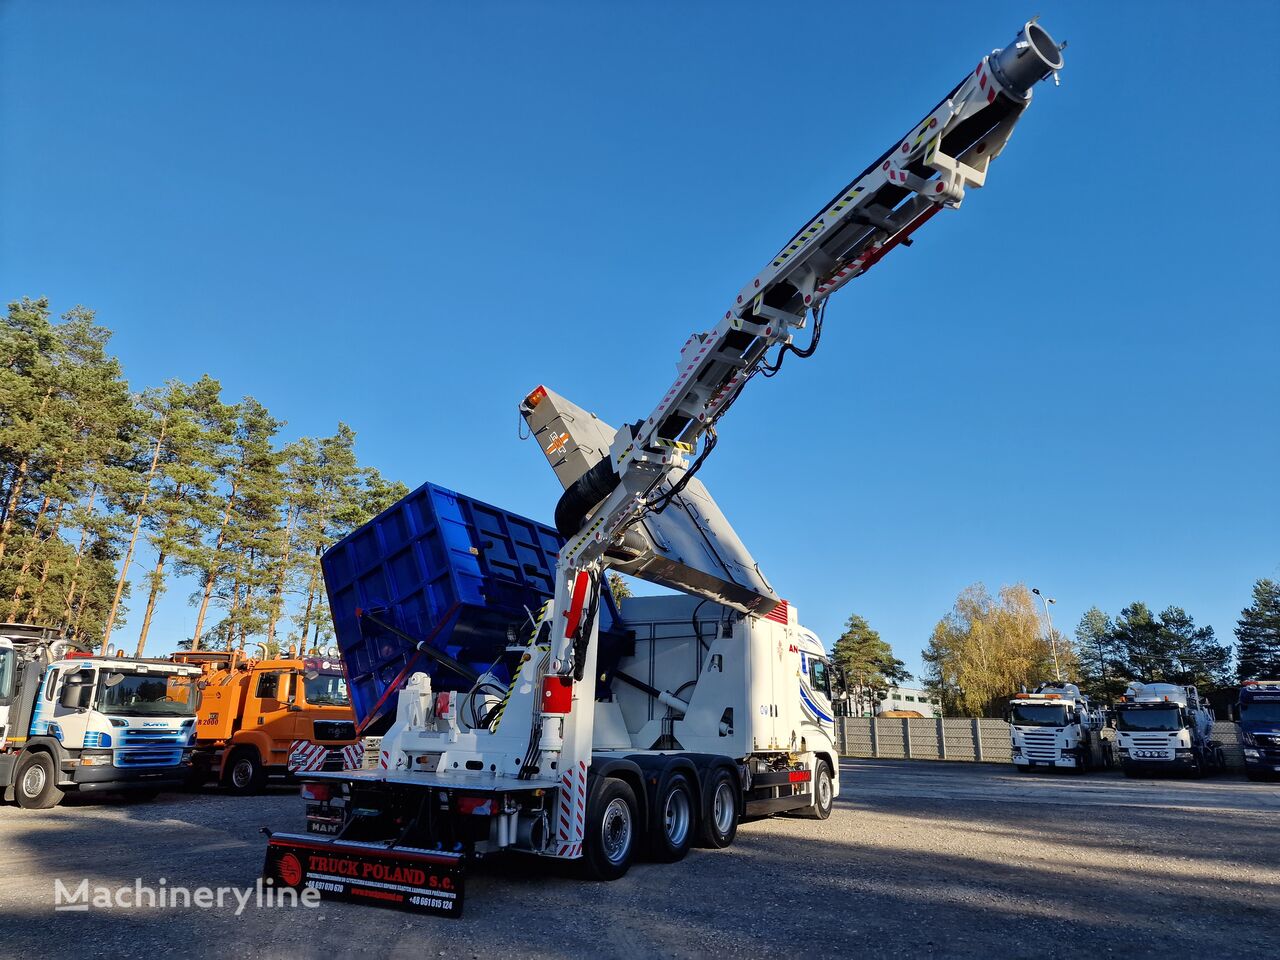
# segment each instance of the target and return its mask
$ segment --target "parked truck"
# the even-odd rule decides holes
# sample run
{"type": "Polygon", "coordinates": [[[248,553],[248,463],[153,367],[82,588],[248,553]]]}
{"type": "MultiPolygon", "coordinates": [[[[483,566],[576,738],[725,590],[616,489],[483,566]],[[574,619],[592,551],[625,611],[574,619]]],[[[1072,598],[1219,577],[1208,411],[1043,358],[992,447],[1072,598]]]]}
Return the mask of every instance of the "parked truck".
{"type": "Polygon", "coordinates": [[[1093,706],[1075,683],[1055,681],[1040,684],[1034,692],[1016,694],[1010,703],[1009,714],[1013,762],[1019,771],[1030,772],[1039,767],[1067,769],[1082,773],[1092,769],[1110,768],[1113,764],[1113,746],[1109,737],[1103,735],[1108,731],[1104,709],[1093,706]]]}
{"type": "Polygon", "coordinates": [[[337,770],[359,766],[361,754],[345,678],[337,657],[250,659],[236,652],[198,651],[174,653],[173,661],[200,668],[202,694],[197,721],[191,779],[195,784],[214,779],[234,794],[260,793],[270,777],[281,777],[317,770],[337,770]]]}
{"type": "Polygon", "coordinates": [[[1252,780],[1273,779],[1280,775],[1280,680],[1262,680],[1243,683],[1233,713],[1238,726],[1246,775],[1252,780]]]}
{"type": "Polygon", "coordinates": [[[158,660],[93,656],[76,650],[53,628],[21,624],[0,624],[0,787],[23,808],[40,809],[56,806],[67,792],[130,791],[136,796],[153,794],[164,787],[181,785],[188,777],[197,703],[199,669],[158,660]]]}
{"type": "MultiPolygon", "coordinates": [[[[425,487],[324,555],[323,569],[337,636],[362,729],[381,736],[378,769],[313,775],[304,787],[311,833],[271,835],[264,871],[279,882],[356,900],[459,915],[467,857],[512,850],[583,863],[589,876],[620,878],[641,850],[658,860],[679,860],[695,838],[714,848],[730,844],[742,815],[787,811],[825,817],[839,787],[831,741],[830,665],[819,643],[777,594],[696,474],[718,441],[717,424],[755,375],[775,376],[788,355],[809,358],[819,345],[828,297],[902,245],[943,208],[959,206],[969,188],[981,186],[1032,98],[1032,87],[1062,67],[1061,47],[1033,21],[1006,47],[985,56],[938,104],[830,200],[744,285],[712,329],[689,337],[680,352],[674,380],[649,413],[617,429],[542,385],[526,395],[519,411],[562,486],[553,531],[462,497],[438,496],[425,487]],[[610,610],[608,572],[621,571],[690,596],[610,610]]],[[[785,516],[786,482],[758,472],[747,479],[763,510],[785,516]]],[[[962,254],[969,269],[990,269],[1006,238],[993,236],[962,254]]],[[[654,307],[656,324],[669,308],[653,283],[639,277],[630,295],[654,307]]],[[[601,363],[623,365],[627,346],[620,339],[601,363]]],[[[681,270],[696,268],[697,250],[681,251],[681,270]]]]}
{"type": "Polygon", "coordinates": [[[1147,773],[1183,772],[1198,776],[1225,768],[1225,757],[1220,743],[1212,739],[1213,716],[1206,700],[1201,699],[1195,687],[1162,682],[1144,683],[1135,682],[1130,685],[1121,700],[1114,705],[1115,725],[1120,763],[1127,777],[1147,773]]]}

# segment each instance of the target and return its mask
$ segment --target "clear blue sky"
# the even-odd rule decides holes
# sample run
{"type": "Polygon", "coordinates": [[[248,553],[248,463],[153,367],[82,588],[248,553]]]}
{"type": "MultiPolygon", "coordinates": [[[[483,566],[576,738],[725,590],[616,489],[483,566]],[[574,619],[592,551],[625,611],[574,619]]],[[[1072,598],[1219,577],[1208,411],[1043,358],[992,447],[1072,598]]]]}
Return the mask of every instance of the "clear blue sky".
{"type": "MultiPolygon", "coordinates": [[[[1062,87],[1043,86],[988,183],[832,301],[821,352],[746,392],[702,475],[775,585],[829,641],[852,610],[864,614],[914,670],[930,629],[966,584],[1026,582],[1058,597],[1057,623],[1068,632],[1089,605],[1179,604],[1227,637],[1256,577],[1280,575],[1280,343],[1273,206],[1280,63],[1265,42],[1280,28],[1278,5],[1016,3],[885,5],[674,4],[7,3],[0,8],[0,292],[96,307],[135,386],[213,373],[233,396],[256,395],[298,435],[354,425],[363,459],[411,485],[430,479],[534,516],[549,519],[559,488],[536,447],[516,440],[517,401],[542,381],[616,423],[645,415],[668,385],[684,338],[715,323],[737,291],[820,204],[886,148],[1031,13],[1068,46],[1062,87]]],[[[153,648],[169,649],[195,618],[177,584],[162,605],[153,648]]],[[[136,639],[138,612],[119,637],[136,639]]]]}

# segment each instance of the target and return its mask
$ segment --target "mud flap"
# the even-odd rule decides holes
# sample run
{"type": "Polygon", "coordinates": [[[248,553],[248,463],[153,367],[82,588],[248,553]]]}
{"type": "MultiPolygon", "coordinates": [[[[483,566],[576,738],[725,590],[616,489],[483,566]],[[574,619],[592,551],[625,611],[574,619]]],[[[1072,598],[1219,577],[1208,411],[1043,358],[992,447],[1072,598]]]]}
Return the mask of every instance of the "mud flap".
{"type": "Polygon", "coordinates": [[[451,917],[460,917],[463,908],[465,861],[464,854],[411,848],[390,848],[383,844],[321,839],[295,834],[274,833],[268,840],[263,876],[278,885],[301,890],[309,888],[318,892],[323,898],[368,904],[451,917]]]}

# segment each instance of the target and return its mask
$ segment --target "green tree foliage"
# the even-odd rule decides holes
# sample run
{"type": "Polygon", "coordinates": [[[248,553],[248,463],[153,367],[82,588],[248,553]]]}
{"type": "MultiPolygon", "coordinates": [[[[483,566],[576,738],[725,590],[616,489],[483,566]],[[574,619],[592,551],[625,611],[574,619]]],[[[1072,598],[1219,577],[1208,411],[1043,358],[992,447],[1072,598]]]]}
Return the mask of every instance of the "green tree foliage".
{"type": "Polygon", "coordinates": [[[833,645],[833,659],[844,672],[848,682],[853,715],[869,715],[874,713],[876,701],[888,688],[899,685],[912,678],[903,662],[894,656],[890,645],[859,614],[851,614],[846,623],[846,629],[833,645]]]}
{"type": "Polygon", "coordinates": [[[619,574],[615,572],[610,572],[607,579],[608,585],[611,592],[616,603],[621,604],[621,601],[632,596],[632,591],[624,578],[619,574]]]}
{"type": "Polygon", "coordinates": [[[1280,679],[1280,582],[1265,578],[1257,581],[1253,588],[1252,604],[1244,609],[1235,629],[1237,644],[1237,678],[1239,682],[1258,679],[1280,679]]]}
{"type": "Polygon", "coordinates": [[[1181,608],[1172,605],[1157,616],[1141,601],[1125,607],[1115,621],[1111,636],[1115,670],[1123,681],[1167,682],[1196,685],[1202,694],[1229,683],[1228,668],[1231,652],[1229,647],[1218,644],[1212,626],[1197,627],[1192,618],[1181,608]]]}
{"type": "Polygon", "coordinates": [[[1086,693],[1091,697],[1105,703],[1117,699],[1124,691],[1126,684],[1123,662],[1114,634],[1115,627],[1110,617],[1096,607],[1091,607],[1082,617],[1075,630],[1076,650],[1080,665],[1079,682],[1086,693]]]}
{"type": "Polygon", "coordinates": [[[224,402],[219,383],[210,376],[135,393],[108,351],[110,333],[80,306],[55,319],[46,299],[13,301],[0,321],[0,618],[64,626],[83,646],[106,646],[126,622],[130,597],[144,598],[135,649],[140,654],[156,642],[152,625],[174,575],[189,576],[196,586],[189,600],[197,611],[194,637],[160,639],[164,650],[177,645],[276,652],[286,648],[283,624],[294,623],[293,641],[313,647],[327,641],[330,631],[318,559],[333,542],[408,492],[355,459],[355,431],[341,423],[333,436],[279,444],[282,423],[253,398],[224,402]]]}
{"type": "MultiPolygon", "coordinates": [[[[1003,587],[994,599],[980,582],[961,592],[951,612],[937,624],[922,657],[927,667],[926,686],[942,700],[945,712],[978,716],[996,714],[1007,697],[1055,677],[1052,645],[1030,591],[1022,584],[1003,587]]],[[[1077,668],[1074,651],[1064,638],[1059,638],[1058,660],[1064,677],[1072,676],[1077,668]]]]}

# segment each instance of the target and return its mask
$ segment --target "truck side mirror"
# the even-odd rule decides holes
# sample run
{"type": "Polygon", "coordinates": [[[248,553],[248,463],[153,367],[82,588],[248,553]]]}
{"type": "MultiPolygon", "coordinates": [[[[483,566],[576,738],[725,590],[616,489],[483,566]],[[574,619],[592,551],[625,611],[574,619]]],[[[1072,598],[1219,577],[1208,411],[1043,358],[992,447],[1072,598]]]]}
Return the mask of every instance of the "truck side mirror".
{"type": "Polygon", "coordinates": [[[92,692],[92,685],[84,683],[67,681],[64,685],[59,700],[60,704],[68,709],[83,710],[88,708],[92,692]]]}

